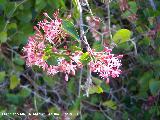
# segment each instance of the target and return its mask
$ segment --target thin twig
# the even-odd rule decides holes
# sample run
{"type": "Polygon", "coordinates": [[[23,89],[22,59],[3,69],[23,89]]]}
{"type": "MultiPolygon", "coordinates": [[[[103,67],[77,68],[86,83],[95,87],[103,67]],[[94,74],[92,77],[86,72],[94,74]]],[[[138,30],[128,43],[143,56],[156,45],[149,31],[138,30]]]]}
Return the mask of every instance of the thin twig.
{"type": "Polygon", "coordinates": [[[111,20],[110,15],[110,6],[108,1],[107,5],[108,17],[108,26],[110,38],[112,40],[111,25],[111,21],[110,18],[111,20]]]}
{"type": "Polygon", "coordinates": [[[91,9],[87,0],[85,0],[87,6],[91,15],[92,17],[93,15],[93,13],[91,9]]]}
{"type": "Polygon", "coordinates": [[[131,41],[134,46],[134,51],[136,57],[137,55],[137,47],[135,41],[133,41],[134,39],[129,40],[131,41]]]}
{"type": "Polygon", "coordinates": [[[111,42],[111,46],[113,49],[114,45],[115,47],[116,45],[113,40],[111,29],[111,23],[110,10],[110,2],[112,1],[108,0],[108,2],[106,2],[107,6],[107,10],[108,18],[108,29],[111,42]]]}

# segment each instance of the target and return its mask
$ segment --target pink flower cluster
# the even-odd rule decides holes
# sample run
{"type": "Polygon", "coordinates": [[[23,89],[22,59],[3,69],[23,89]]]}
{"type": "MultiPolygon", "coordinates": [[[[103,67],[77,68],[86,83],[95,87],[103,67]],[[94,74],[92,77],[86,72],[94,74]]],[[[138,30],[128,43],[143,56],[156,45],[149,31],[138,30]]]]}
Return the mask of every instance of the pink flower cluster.
{"type": "Polygon", "coordinates": [[[65,38],[66,34],[62,29],[61,27],[62,25],[62,19],[58,18],[58,13],[60,12],[56,11],[53,15],[54,19],[55,17],[54,21],[53,19],[49,17],[47,13],[44,13],[45,17],[49,19],[51,21],[49,21],[46,19],[45,19],[42,21],[38,22],[38,25],[39,29],[42,29],[44,33],[44,37],[46,41],[47,39],[50,43],[54,44],[59,43],[61,42],[61,38],[65,38]]]}
{"type": "Polygon", "coordinates": [[[99,76],[102,78],[107,79],[107,82],[109,82],[109,77],[116,78],[114,77],[119,77],[119,75],[120,75],[122,71],[120,69],[121,64],[122,66],[120,58],[121,58],[124,56],[122,55],[115,56],[114,54],[111,54],[112,49],[110,49],[106,47],[103,52],[93,52],[93,56],[94,56],[96,60],[95,62],[91,61],[89,64],[92,72],[97,72],[97,75],[99,72],[99,76]]]}
{"type": "Polygon", "coordinates": [[[48,65],[47,64],[43,58],[44,53],[45,45],[43,40],[37,40],[37,37],[35,36],[30,36],[28,40],[28,41],[27,45],[23,48],[23,52],[25,53],[26,63],[29,67],[30,66],[36,65],[43,68],[44,71],[46,69],[48,65]]]}
{"type": "MultiPolygon", "coordinates": [[[[24,47],[23,49],[23,53],[24,51],[27,66],[31,67],[35,65],[40,67],[45,71],[46,71],[48,75],[54,75],[58,73],[58,72],[65,73],[65,78],[66,82],[68,79],[68,75],[75,75],[76,70],[83,67],[83,65],[81,61],[81,57],[83,54],[83,52],[79,50],[80,51],[68,52],[66,45],[63,49],[60,50],[56,48],[57,40],[61,43],[61,40],[65,38],[68,35],[61,29],[62,23],[62,19],[58,18],[58,12],[55,12],[53,15],[55,19],[54,20],[49,17],[47,13],[44,13],[45,16],[51,20],[49,21],[45,19],[42,21],[38,23],[38,27],[34,26],[34,28],[36,31],[34,35],[29,37],[28,42],[24,47]],[[63,56],[59,56],[57,59],[57,65],[49,65],[47,61],[47,59],[51,57],[51,53],[52,54],[58,55],[65,54],[65,56],[68,56],[69,60],[67,59],[63,56]],[[50,51],[49,54],[46,51],[46,49],[50,51]],[[49,44],[51,48],[46,47],[48,46],[49,44]]],[[[114,77],[112,78],[118,77],[121,72],[122,71],[118,68],[121,66],[121,62],[118,58],[122,58],[122,55],[116,56],[114,54],[110,54],[112,50],[106,47],[103,52],[96,52],[93,50],[89,53],[95,58],[94,62],[92,59],[88,64],[91,68],[91,72],[98,72],[100,75],[100,77],[109,79],[109,77],[114,77]]]]}
{"type": "Polygon", "coordinates": [[[45,19],[42,21],[38,23],[38,27],[34,26],[34,28],[36,31],[34,35],[29,37],[28,42],[24,48],[23,49],[24,55],[25,53],[26,62],[27,66],[31,67],[34,65],[41,67],[45,71],[50,75],[54,75],[59,72],[62,72],[66,74],[66,81],[67,79],[67,75],[71,74],[74,75],[75,75],[75,70],[78,68],[82,67],[82,65],[80,61],[79,60],[82,53],[83,52],[78,51],[78,52],[76,51],[69,56],[71,60],[70,62],[66,61],[65,58],[61,57],[57,59],[58,63],[57,65],[49,65],[47,64],[47,60],[44,59],[46,46],[47,44],[51,44],[54,46],[51,48],[52,52],[58,53],[59,51],[55,48],[57,41],[60,42],[61,42],[62,37],[64,40],[64,38],[67,34],[61,29],[62,21],[62,19],[58,18],[58,12],[55,12],[53,15],[55,19],[56,20],[53,20],[49,17],[47,13],[44,13],[45,16],[51,20],[52,21],[49,21],[45,19]],[[43,35],[42,33],[41,31],[43,31],[43,35]],[[72,63],[76,62],[75,63],[75,64],[72,63]]]}

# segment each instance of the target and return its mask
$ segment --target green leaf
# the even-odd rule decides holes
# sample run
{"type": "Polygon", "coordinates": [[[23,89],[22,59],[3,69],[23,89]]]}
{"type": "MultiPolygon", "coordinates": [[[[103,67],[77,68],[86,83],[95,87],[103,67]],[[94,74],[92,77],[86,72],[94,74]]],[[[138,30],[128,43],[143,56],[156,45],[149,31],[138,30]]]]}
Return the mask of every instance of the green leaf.
{"type": "Polygon", "coordinates": [[[1,113],[0,118],[2,120],[2,113],[5,113],[7,110],[7,108],[2,105],[0,107],[0,115],[1,113]]]}
{"type": "Polygon", "coordinates": [[[44,7],[45,9],[46,4],[47,6],[47,1],[45,0],[36,0],[35,10],[38,12],[40,12],[44,7]]]}
{"type": "Polygon", "coordinates": [[[95,77],[92,77],[93,82],[97,85],[101,85],[101,84],[103,81],[95,77]]]}
{"type": "MultiPolygon", "coordinates": [[[[59,0],[60,7],[62,10],[66,10],[65,0],[59,0]]],[[[56,0],[56,2],[57,2],[57,1],[56,0]]]]}
{"type": "Polygon", "coordinates": [[[115,102],[111,100],[107,101],[106,100],[103,104],[103,105],[108,107],[114,110],[118,109],[117,108],[117,106],[115,102]]]}
{"type": "Polygon", "coordinates": [[[89,94],[90,94],[99,93],[97,94],[103,93],[103,89],[99,86],[93,86],[89,88],[89,94]]]}
{"type": "Polygon", "coordinates": [[[96,49],[94,50],[98,52],[103,50],[104,48],[102,44],[101,45],[101,41],[95,41],[93,44],[93,48],[96,49]]]}
{"type": "Polygon", "coordinates": [[[79,40],[79,37],[77,32],[73,23],[67,20],[63,20],[62,27],[62,29],[66,32],[72,37],[76,40],[79,40]]]}
{"type": "MultiPolygon", "coordinates": [[[[24,33],[25,36],[28,38],[29,35],[33,35],[33,27],[31,23],[28,23],[24,25],[24,23],[22,21],[21,24],[18,27],[19,30],[22,31],[22,33],[24,33]]],[[[21,37],[23,34],[20,34],[21,37]]],[[[21,38],[19,37],[19,38],[21,38]]],[[[29,19],[28,19],[29,20],[29,19]]],[[[26,21],[27,21],[27,20],[26,21]]],[[[29,22],[29,21],[28,21],[29,22]]]]}
{"type": "Polygon", "coordinates": [[[101,84],[101,86],[104,92],[108,92],[109,94],[110,90],[110,85],[108,83],[107,85],[105,81],[104,80],[101,84]]]}
{"type": "Polygon", "coordinates": [[[147,46],[151,44],[151,41],[149,37],[145,36],[144,36],[143,40],[139,41],[138,44],[139,45],[140,45],[143,46],[141,45],[147,46]]]}
{"type": "Polygon", "coordinates": [[[12,75],[10,78],[10,89],[14,89],[15,88],[20,84],[20,80],[16,75],[12,75]]]}
{"type": "MultiPolygon", "coordinates": [[[[29,23],[30,22],[32,18],[32,14],[30,10],[26,10],[24,11],[18,12],[20,13],[16,16],[21,22],[22,20],[23,25],[24,23],[29,23]]],[[[27,24],[24,26],[29,25],[27,24]]]]}
{"type": "Polygon", "coordinates": [[[56,75],[54,77],[52,76],[48,76],[45,72],[43,75],[43,79],[45,83],[51,87],[53,87],[56,83],[58,79],[56,75]]]}
{"type": "Polygon", "coordinates": [[[45,55],[50,55],[52,52],[52,46],[49,44],[48,44],[45,49],[45,51],[44,49],[45,55]]]}
{"type": "Polygon", "coordinates": [[[75,51],[82,51],[82,49],[81,48],[74,45],[70,45],[72,46],[69,46],[70,50],[74,52],[75,51]]]}
{"type": "Polygon", "coordinates": [[[55,113],[60,114],[60,110],[55,107],[52,107],[48,109],[48,112],[51,113],[55,113]]]}
{"type": "Polygon", "coordinates": [[[30,91],[29,88],[22,88],[20,92],[19,93],[20,96],[24,98],[28,97],[31,93],[31,89],[30,91]]]}
{"type": "Polygon", "coordinates": [[[75,9],[74,9],[73,13],[73,17],[77,19],[80,18],[80,14],[79,13],[77,0],[74,0],[72,1],[75,9]]]}
{"type": "MultiPolygon", "coordinates": [[[[142,74],[139,75],[141,76],[137,79],[139,79],[138,84],[139,82],[139,91],[138,96],[141,97],[146,98],[147,96],[147,92],[149,89],[149,80],[153,78],[153,74],[152,71],[147,71],[149,72],[146,72],[142,74]]],[[[133,83],[132,84],[133,86],[133,83]]]]}
{"type": "Polygon", "coordinates": [[[58,1],[56,0],[47,0],[48,4],[55,8],[56,9],[58,9],[60,5],[58,1]]]}
{"type": "Polygon", "coordinates": [[[1,71],[0,74],[0,81],[1,83],[4,79],[6,75],[5,71],[1,71]]]}
{"type": "Polygon", "coordinates": [[[0,31],[3,31],[6,23],[5,18],[2,16],[0,16],[0,31]]]}
{"type": "Polygon", "coordinates": [[[17,57],[13,59],[14,63],[18,65],[24,65],[25,61],[21,58],[19,57],[17,57]]]}
{"type": "Polygon", "coordinates": [[[129,11],[125,11],[122,15],[122,17],[127,18],[131,15],[133,14],[129,11]]]}
{"type": "Polygon", "coordinates": [[[4,9],[6,5],[7,1],[8,0],[0,0],[0,8],[1,6],[3,10],[4,9]]]}
{"type": "MultiPolygon", "coordinates": [[[[104,116],[104,115],[99,112],[93,112],[92,115],[93,120],[110,120],[108,119],[104,116]]],[[[86,118],[86,120],[87,120],[87,119],[86,118]]]]}
{"type": "Polygon", "coordinates": [[[79,109],[81,100],[81,98],[77,98],[74,102],[73,105],[70,110],[70,113],[72,113],[72,119],[74,120],[75,118],[78,114],[76,113],[79,113],[79,109]]]}
{"type": "Polygon", "coordinates": [[[7,41],[7,32],[0,32],[0,43],[3,43],[7,41]]]}
{"type": "Polygon", "coordinates": [[[135,14],[136,14],[137,10],[137,7],[136,2],[132,1],[128,2],[128,3],[130,7],[130,9],[124,12],[122,15],[124,18],[128,18],[130,15],[135,14]]]}
{"type": "Polygon", "coordinates": [[[10,45],[15,46],[20,46],[22,44],[26,44],[28,38],[27,37],[20,29],[21,33],[19,33],[13,36],[12,41],[10,41],[10,45]]]}
{"type": "Polygon", "coordinates": [[[132,1],[128,2],[128,3],[130,7],[130,11],[133,13],[136,13],[137,11],[137,5],[135,1],[132,1]]]}
{"type": "Polygon", "coordinates": [[[91,57],[87,51],[85,54],[84,52],[80,58],[80,60],[83,64],[87,64],[91,61],[91,57]]]}
{"type": "Polygon", "coordinates": [[[7,28],[10,29],[17,29],[17,24],[15,23],[11,23],[9,24],[8,24],[7,28]]]}
{"type": "Polygon", "coordinates": [[[127,29],[121,29],[119,30],[114,34],[113,39],[116,44],[119,44],[125,42],[130,39],[131,35],[131,31],[130,31],[127,29]]]}
{"type": "Polygon", "coordinates": [[[72,93],[75,94],[74,91],[76,91],[75,84],[75,82],[73,78],[70,78],[70,79],[67,84],[67,90],[70,95],[72,93]]]}
{"type": "Polygon", "coordinates": [[[18,5],[13,2],[7,2],[7,3],[4,8],[4,12],[7,17],[8,18],[12,17],[14,13],[14,8],[15,10],[17,6],[18,5]]]}
{"type": "Polygon", "coordinates": [[[58,61],[58,57],[57,56],[53,54],[54,55],[50,56],[47,60],[47,63],[50,65],[57,65],[58,63],[57,59],[58,61]]]}
{"type": "Polygon", "coordinates": [[[160,81],[154,80],[150,80],[149,85],[150,90],[153,95],[156,95],[160,89],[160,81]]]}
{"type": "Polygon", "coordinates": [[[23,102],[23,98],[20,96],[16,94],[10,94],[9,92],[6,96],[6,101],[10,103],[18,105],[23,102]]]}

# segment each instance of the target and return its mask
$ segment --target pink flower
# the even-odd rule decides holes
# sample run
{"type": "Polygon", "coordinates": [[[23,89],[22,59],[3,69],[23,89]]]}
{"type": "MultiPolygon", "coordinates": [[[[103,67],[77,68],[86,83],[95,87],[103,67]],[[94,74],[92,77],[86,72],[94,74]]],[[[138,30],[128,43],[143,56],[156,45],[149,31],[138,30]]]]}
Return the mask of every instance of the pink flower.
{"type": "Polygon", "coordinates": [[[84,67],[82,66],[84,65],[80,62],[80,58],[83,53],[84,52],[78,51],[74,51],[76,52],[71,55],[73,56],[70,56],[71,59],[74,64],[74,61],[78,68],[84,67]]]}
{"type": "Polygon", "coordinates": [[[77,69],[77,65],[73,65],[71,62],[67,62],[64,58],[63,60],[60,60],[59,64],[58,62],[59,70],[59,71],[64,73],[69,74],[75,75],[75,70],[77,69]]]}
{"type": "Polygon", "coordinates": [[[47,69],[47,74],[52,75],[54,75],[58,73],[59,71],[58,70],[58,66],[50,65],[47,69]]]}

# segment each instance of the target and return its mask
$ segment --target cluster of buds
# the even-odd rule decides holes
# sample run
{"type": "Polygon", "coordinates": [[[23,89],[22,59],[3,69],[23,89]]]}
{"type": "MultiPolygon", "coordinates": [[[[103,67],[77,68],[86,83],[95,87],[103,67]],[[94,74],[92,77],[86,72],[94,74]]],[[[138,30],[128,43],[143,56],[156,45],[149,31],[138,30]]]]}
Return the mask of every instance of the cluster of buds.
{"type": "MultiPolygon", "coordinates": [[[[129,3],[128,5],[128,0],[119,0],[119,6],[121,11],[124,12],[131,9],[129,3]]],[[[137,16],[136,13],[131,13],[128,17],[128,18],[130,21],[134,21],[137,20],[137,16]]]]}
{"type": "Polygon", "coordinates": [[[88,24],[90,28],[90,32],[91,32],[93,37],[94,37],[96,41],[100,41],[101,39],[101,37],[99,33],[98,32],[100,28],[100,19],[97,17],[91,16],[93,17],[87,16],[86,19],[88,24]]]}
{"type": "MultiPolygon", "coordinates": [[[[24,47],[23,49],[23,53],[24,51],[27,66],[31,67],[35,65],[40,67],[49,75],[54,75],[60,72],[65,74],[65,79],[67,82],[69,74],[70,75],[75,75],[76,70],[83,67],[82,60],[81,62],[81,57],[84,53],[80,50],[76,50],[73,52],[69,52],[69,50],[67,50],[67,46],[63,46],[64,49],[58,49],[57,45],[62,43],[62,40],[65,40],[66,37],[69,36],[62,28],[62,19],[58,18],[58,11],[53,14],[54,19],[50,18],[47,13],[44,13],[45,17],[48,18],[41,21],[38,23],[38,27],[34,26],[35,31],[34,35],[29,37],[28,42],[24,47]],[[53,56],[53,55],[57,55],[56,58],[57,64],[53,63],[53,66],[52,64],[48,64],[47,60],[53,56]]],[[[122,71],[118,68],[121,66],[121,62],[119,58],[123,57],[121,55],[117,56],[116,56],[110,52],[113,50],[106,48],[101,52],[97,52],[93,50],[91,50],[90,54],[88,55],[93,56],[94,60],[91,59],[88,63],[89,67],[90,65],[91,72],[96,72],[100,73],[100,77],[109,79],[109,77],[114,77],[112,78],[118,77],[121,72],[122,71]]]]}
{"type": "Polygon", "coordinates": [[[129,9],[128,1],[126,0],[119,0],[119,6],[121,11],[125,11],[129,9]]]}
{"type": "Polygon", "coordinates": [[[93,16],[88,16],[87,15],[86,20],[89,26],[90,31],[92,34],[93,38],[97,41],[99,41],[103,39],[103,41],[104,41],[106,45],[105,46],[107,45],[107,47],[109,43],[108,39],[109,35],[109,31],[108,27],[104,24],[105,25],[101,25],[101,21],[99,17],[93,16]]]}

